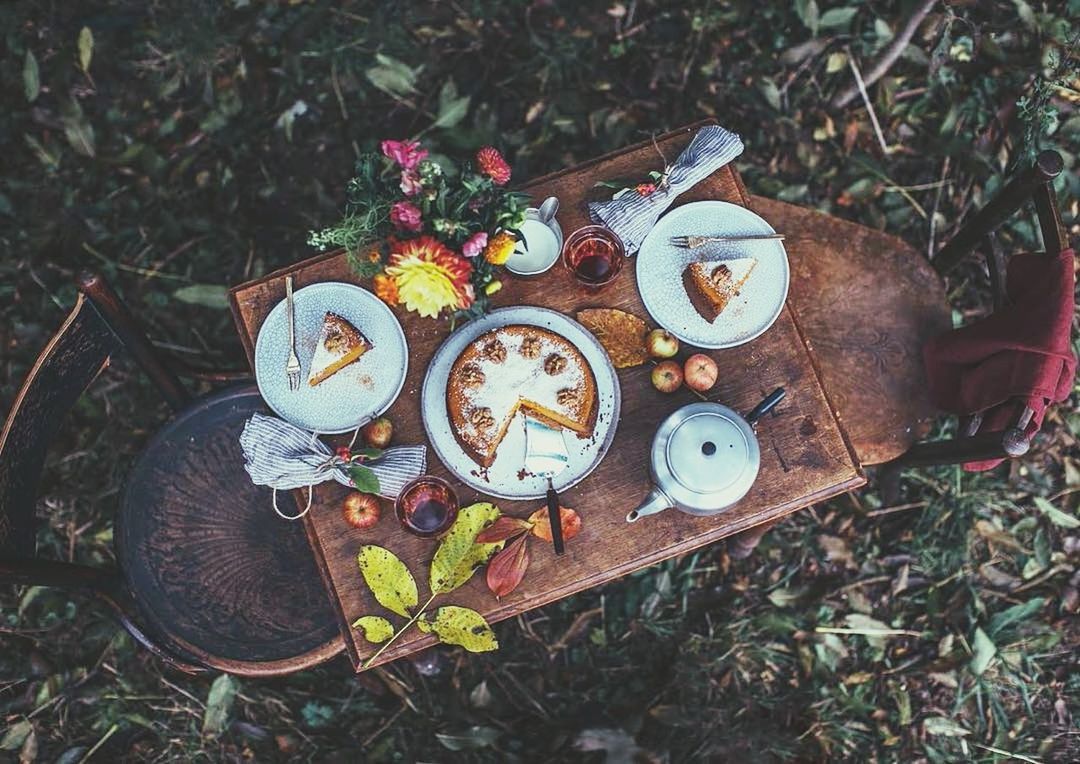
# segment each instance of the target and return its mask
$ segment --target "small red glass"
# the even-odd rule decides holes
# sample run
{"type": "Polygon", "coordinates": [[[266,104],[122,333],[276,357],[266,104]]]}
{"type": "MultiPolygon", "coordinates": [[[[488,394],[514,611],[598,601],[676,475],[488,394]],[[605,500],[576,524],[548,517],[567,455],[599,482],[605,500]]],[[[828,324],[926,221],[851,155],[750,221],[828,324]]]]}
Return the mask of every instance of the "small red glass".
{"type": "Polygon", "coordinates": [[[448,530],[457,517],[459,506],[456,494],[447,482],[435,476],[421,476],[408,483],[402,490],[395,503],[395,513],[404,528],[415,535],[426,538],[438,536],[448,530]]]}
{"type": "Polygon", "coordinates": [[[609,284],[619,275],[625,258],[625,249],[620,239],[607,227],[599,225],[588,225],[576,230],[567,238],[563,248],[562,256],[563,264],[588,291],[597,291],[609,284]]]}

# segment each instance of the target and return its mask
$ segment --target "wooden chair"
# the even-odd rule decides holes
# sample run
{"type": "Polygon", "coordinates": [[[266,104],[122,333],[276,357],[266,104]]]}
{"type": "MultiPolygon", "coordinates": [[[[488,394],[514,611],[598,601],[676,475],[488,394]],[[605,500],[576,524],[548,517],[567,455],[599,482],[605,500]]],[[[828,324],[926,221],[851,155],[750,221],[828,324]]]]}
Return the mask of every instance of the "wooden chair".
{"type": "MultiPolygon", "coordinates": [[[[921,443],[938,412],[929,401],[921,348],[929,338],[952,327],[944,279],[978,246],[983,243],[995,308],[1005,301],[1005,259],[993,232],[1029,200],[1034,202],[1047,252],[1059,252],[1068,247],[1068,238],[1059,214],[1053,182],[1063,169],[1063,159],[1054,151],[1043,151],[1031,168],[1017,175],[945,245],[931,262],[899,238],[808,209],[758,196],[752,197],[750,206],[785,234],[792,275],[788,301],[798,318],[825,389],[846,430],[853,450],[863,466],[880,465],[879,480],[886,502],[893,503],[899,495],[899,475],[904,468],[1023,456],[1030,449],[1022,416],[1010,429],[980,433],[978,415],[962,423],[957,438],[921,443]]],[[[734,539],[728,547],[734,556],[747,556],[768,528],[755,528],[734,539]]]]}
{"type": "MultiPolygon", "coordinates": [[[[108,603],[137,641],[177,669],[191,673],[212,669],[243,675],[276,675],[310,667],[340,653],[344,647],[330,602],[300,524],[282,522],[270,509],[270,492],[252,485],[245,472],[237,438],[245,420],[264,405],[253,385],[232,386],[195,401],[139,329],[129,311],[99,275],[82,274],[77,305],[39,357],[12,406],[0,438],[0,583],[53,586],[88,590],[108,603]],[[59,432],[67,411],[115,355],[126,351],[155,384],[175,415],[152,439],[131,470],[114,525],[119,570],[36,558],[34,520],[36,492],[48,445],[59,432]]],[[[218,380],[232,375],[200,374],[218,380]]]]}

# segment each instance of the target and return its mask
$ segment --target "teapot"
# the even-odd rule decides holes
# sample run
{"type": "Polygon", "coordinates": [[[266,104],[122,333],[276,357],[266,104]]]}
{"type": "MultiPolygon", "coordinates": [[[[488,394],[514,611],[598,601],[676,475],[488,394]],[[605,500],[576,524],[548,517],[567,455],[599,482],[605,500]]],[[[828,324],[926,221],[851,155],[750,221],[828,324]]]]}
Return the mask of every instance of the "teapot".
{"type": "Polygon", "coordinates": [[[727,406],[712,402],[698,402],[681,407],[663,420],[654,437],[651,451],[650,470],[653,487],[640,505],[626,516],[627,523],[672,508],[694,515],[711,516],[727,510],[744,497],[754,483],[760,467],[760,452],[754,426],[759,419],[774,408],[785,396],[785,390],[778,387],[743,417],[727,406]]]}

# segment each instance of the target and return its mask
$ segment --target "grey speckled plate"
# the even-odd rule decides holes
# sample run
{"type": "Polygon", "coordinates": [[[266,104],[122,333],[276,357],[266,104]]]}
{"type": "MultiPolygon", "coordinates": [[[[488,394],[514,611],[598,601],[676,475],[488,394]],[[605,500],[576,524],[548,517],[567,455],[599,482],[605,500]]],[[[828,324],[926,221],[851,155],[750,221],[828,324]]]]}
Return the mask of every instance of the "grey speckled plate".
{"type": "Polygon", "coordinates": [[[297,391],[289,391],[285,369],[289,353],[285,300],[274,306],[260,328],[255,347],[255,377],[261,394],[269,407],[283,419],[310,431],[328,434],[348,432],[364,424],[390,407],[402,389],[408,366],[408,348],[400,323],[388,307],[371,293],[355,285],[338,282],[312,284],[294,292],[296,328],[296,349],[301,365],[301,384],[297,391]],[[374,345],[357,360],[314,387],[307,383],[312,357],[326,311],[337,313],[357,327],[374,345]]]}
{"type": "Polygon", "coordinates": [[[533,325],[548,329],[566,338],[581,351],[592,368],[597,382],[599,407],[596,425],[592,437],[581,439],[570,433],[563,434],[569,458],[568,466],[553,480],[556,490],[563,491],[579,483],[599,465],[614,438],[620,413],[621,396],[617,375],[605,351],[592,334],[571,318],[552,310],[530,306],[517,306],[494,310],[483,318],[471,321],[450,336],[436,352],[427,370],[421,392],[422,417],[429,441],[444,465],[463,482],[479,492],[499,498],[530,500],[546,496],[547,480],[531,475],[522,475],[526,450],[523,414],[518,414],[498,450],[496,461],[485,471],[464,452],[451,430],[446,405],[446,389],[450,368],[467,344],[486,331],[511,324],[533,325]]]}
{"type": "Polygon", "coordinates": [[[670,237],[681,235],[711,235],[766,234],[776,232],[763,218],[743,207],[723,201],[699,201],[677,207],[662,217],[646,237],[636,259],[636,272],[639,292],[646,308],[656,322],[681,340],[697,347],[715,349],[733,347],[753,340],[773,324],[783,308],[789,285],[789,263],[782,241],[749,241],[708,244],[693,250],[676,247],[670,243],[670,237]],[[706,321],[693,306],[683,284],[682,273],[686,266],[697,260],[721,260],[755,256],[757,264],[739,293],[713,323],[706,321]]]}

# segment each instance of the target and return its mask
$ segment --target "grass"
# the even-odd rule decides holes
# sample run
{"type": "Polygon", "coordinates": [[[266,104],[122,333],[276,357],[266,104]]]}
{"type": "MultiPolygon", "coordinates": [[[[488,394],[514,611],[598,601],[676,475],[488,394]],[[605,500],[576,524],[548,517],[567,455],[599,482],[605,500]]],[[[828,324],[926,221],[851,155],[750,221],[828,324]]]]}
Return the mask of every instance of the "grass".
{"type": "MultiPolygon", "coordinates": [[[[743,134],[748,147],[738,166],[752,190],[881,227],[930,252],[1018,166],[1042,146],[1060,150],[1069,168],[1060,181],[1066,223],[1076,235],[1080,139],[1074,33],[1080,19],[1077,1],[1001,0],[937,5],[886,77],[870,88],[886,151],[860,98],[838,111],[827,100],[851,83],[850,55],[864,73],[910,12],[910,2],[768,3],[725,1],[592,3],[461,0],[454,2],[57,2],[22,0],[0,6],[0,247],[0,400],[10,402],[39,350],[74,301],[72,274],[86,264],[102,270],[145,321],[154,340],[203,365],[232,366],[243,357],[221,296],[226,286],[303,258],[308,231],[335,219],[353,157],[383,137],[418,135],[448,153],[491,142],[508,152],[519,180],[563,167],[709,114],[743,134]],[[470,105],[460,122],[433,130],[442,91],[451,80],[470,105]],[[77,42],[85,26],[94,40],[85,69],[77,42]]],[[[342,662],[274,681],[177,678],[136,647],[100,605],[64,592],[32,588],[0,591],[0,760],[357,761],[1073,761],[1080,760],[1077,529],[1035,505],[1038,496],[1074,518],[1080,478],[1076,397],[1050,414],[1033,455],[983,476],[946,468],[907,475],[905,509],[883,512],[873,488],[812,508],[778,527],[746,562],[730,560],[721,544],[497,626],[502,651],[479,657],[447,652],[353,677],[342,662]]],[[[166,413],[134,369],[114,366],[82,399],[48,465],[39,503],[41,555],[101,564],[112,560],[111,517],[126,467],[166,413]]],[[[985,279],[974,262],[950,282],[957,318],[971,319],[988,309],[985,279]]],[[[1018,215],[1004,232],[1011,249],[1040,247],[1031,219],[1018,215]]]]}

